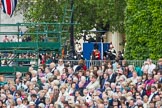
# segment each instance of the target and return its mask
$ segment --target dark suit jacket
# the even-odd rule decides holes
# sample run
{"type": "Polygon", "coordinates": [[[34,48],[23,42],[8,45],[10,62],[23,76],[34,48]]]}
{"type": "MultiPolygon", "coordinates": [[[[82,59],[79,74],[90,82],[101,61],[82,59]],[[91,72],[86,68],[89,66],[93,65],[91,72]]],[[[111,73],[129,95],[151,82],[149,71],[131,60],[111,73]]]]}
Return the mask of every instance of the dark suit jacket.
{"type": "Polygon", "coordinates": [[[107,80],[108,82],[108,79],[103,79],[105,78],[102,79],[100,85],[101,83],[101,89],[104,89],[104,85],[107,80]]]}
{"type": "Polygon", "coordinates": [[[157,93],[154,93],[153,97],[152,95],[151,101],[153,101],[153,98],[157,95],[159,95],[159,92],[155,92],[157,93]]]}
{"type": "Polygon", "coordinates": [[[140,96],[143,98],[146,94],[146,90],[143,90],[141,94],[140,92],[140,96]]]}
{"type": "Polygon", "coordinates": [[[108,81],[111,83],[115,82],[116,78],[116,75],[113,73],[112,75],[108,77],[108,81]],[[110,79],[110,77],[111,77],[111,78],[110,79]]]}
{"type": "Polygon", "coordinates": [[[35,102],[36,108],[38,108],[39,102],[40,104],[40,99],[38,97],[35,102]]]}

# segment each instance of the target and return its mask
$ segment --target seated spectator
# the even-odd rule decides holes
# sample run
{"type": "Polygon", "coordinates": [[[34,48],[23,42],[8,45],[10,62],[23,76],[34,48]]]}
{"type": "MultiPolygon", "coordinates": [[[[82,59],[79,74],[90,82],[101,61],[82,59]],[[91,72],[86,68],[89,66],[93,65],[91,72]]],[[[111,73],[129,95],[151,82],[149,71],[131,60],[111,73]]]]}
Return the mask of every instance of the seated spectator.
{"type": "MultiPolygon", "coordinates": [[[[146,68],[143,75],[141,76],[135,71],[134,66],[129,65],[129,72],[126,74],[122,66],[117,61],[116,67],[108,66],[109,68],[104,67],[103,64],[106,61],[103,61],[102,65],[96,66],[92,66],[85,71],[82,69],[76,72],[74,70],[74,65],[69,65],[71,66],[65,64],[61,74],[56,68],[57,64],[51,63],[49,67],[47,65],[45,68],[41,67],[37,70],[33,69],[33,67],[29,67],[29,72],[25,73],[25,77],[21,72],[16,72],[16,75],[14,81],[9,81],[1,86],[0,107],[2,106],[27,108],[29,107],[34,108],[43,108],[50,107],[48,108],[59,107],[64,108],[68,107],[81,108],[97,107],[106,108],[120,108],[118,107],[125,108],[156,108],[154,107],[160,108],[161,106],[160,99],[162,98],[161,81],[161,70],[157,69],[155,73],[154,71],[151,75],[146,68]]],[[[0,81],[4,82],[5,78],[0,78],[0,81]]]]}

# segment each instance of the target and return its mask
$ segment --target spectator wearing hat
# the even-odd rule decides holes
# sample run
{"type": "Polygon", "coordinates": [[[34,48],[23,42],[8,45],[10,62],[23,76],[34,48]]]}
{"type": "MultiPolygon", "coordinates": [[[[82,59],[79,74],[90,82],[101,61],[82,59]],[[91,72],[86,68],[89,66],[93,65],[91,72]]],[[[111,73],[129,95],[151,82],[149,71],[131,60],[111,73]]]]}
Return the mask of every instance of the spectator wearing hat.
{"type": "Polygon", "coordinates": [[[17,98],[16,100],[17,104],[16,108],[28,108],[22,103],[22,99],[21,98],[17,98]]]}
{"type": "MultiPolygon", "coordinates": [[[[47,79],[44,77],[40,77],[42,88],[37,87],[38,78],[32,77],[32,79],[25,77],[22,82],[25,80],[24,84],[28,90],[23,91],[24,87],[19,90],[14,89],[15,82],[11,83],[1,87],[1,94],[3,94],[7,97],[6,100],[6,105],[16,107],[13,103],[12,99],[13,95],[16,103],[16,98],[19,98],[23,100],[23,105],[36,108],[39,104],[34,103],[34,106],[28,106],[32,104],[27,102],[34,102],[35,99],[39,99],[40,103],[44,104],[43,108],[49,107],[54,105],[57,107],[61,106],[63,108],[68,107],[85,108],[94,107],[98,106],[106,108],[106,107],[111,108],[115,108],[119,107],[126,108],[126,106],[130,107],[130,108],[134,107],[143,108],[141,107],[148,108],[149,105],[156,107],[156,101],[159,102],[162,97],[161,87],[160,82],[161,75],[161,71],[157,70],[154,74],[150,74],[149,75],[147,71],[142,77],[137,76],[134,70],[130,73],[134,74],[130,78],[126,75],[124,73],[120,65],[117,66],[118,71],[112,72],[113,69],[108,69],[104,71],[101,71],[102,67],[93,66],[96,68],[89,68],[87,74],[83,74],[83,69],[76,73],[70,70],[71,66],[67,72],[64,71],[60,78],[56,77],[58,74],[55,73],[47,79]],[[108,80],[112,74],[118,74],[114,81],[108,80]],[[74,102],[70,101],[69,98],[70,96],[74,96],[74,102]],[[34,100],[32,94],[36,94],[34,100]],[[90,79],[90,84],[87,80],[87,78],[90,79]],[[153,101],[155,103],[153,106],[152,104],[153,101]],[[119,98],[123,97],[126,99],[119,98]],[[135,102],[130,102],[133,100],[135,102]],[[107,71],[111,70],[111,72],[107,71]]],[[[0,98],[4,98],[2,95],[0,98]]]]}
{"type": "Polygon", "coordinates": [[[39,103],[38,107],[41,108],[45,108],[45,107],[44,103],[39,103]]]}
{"type": "Polygon", "coordinates": [[[27,108],[37,108],[34,102],[31,101],[29,104],[29,107],[27,108]]]}

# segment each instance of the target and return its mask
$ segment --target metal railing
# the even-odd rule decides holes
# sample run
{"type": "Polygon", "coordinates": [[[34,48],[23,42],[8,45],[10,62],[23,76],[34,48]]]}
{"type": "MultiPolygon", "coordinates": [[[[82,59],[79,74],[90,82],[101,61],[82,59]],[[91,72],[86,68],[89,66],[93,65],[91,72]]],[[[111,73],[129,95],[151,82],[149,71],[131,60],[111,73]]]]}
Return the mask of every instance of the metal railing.
{"type": "MultiPolygon", "coordinates": [[[[104,63],[108,62],[108,60],[85,60],[85,63],[87,67],[93,66],[97,66],[95,65],[100,66],[104,63]]],[[[142,67],[142,66],[146,60],[126,60],[126,61],[128,65],[132,65],[142,67]]],[[[80,60],[64,60],[64,63],[77,64],[79,61],[80,60]]],[[[152,60],[153,63],[157,65],[157,61],[156,60],[152,60]]],[[[112,63],[116,62],[114,61],[116,60],[111,60],[112,63]]],[[[123,62],[121,61],[123,60],[119,61],[119,62],[123,62]]]]}

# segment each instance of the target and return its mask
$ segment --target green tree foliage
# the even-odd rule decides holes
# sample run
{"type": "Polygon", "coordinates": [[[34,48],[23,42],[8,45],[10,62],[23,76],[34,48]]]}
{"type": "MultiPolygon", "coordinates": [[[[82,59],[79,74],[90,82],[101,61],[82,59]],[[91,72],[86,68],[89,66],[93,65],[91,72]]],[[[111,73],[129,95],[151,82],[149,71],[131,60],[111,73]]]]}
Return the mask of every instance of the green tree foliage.
{"type": "MultiPolygon", "coordinates": [[[[97,27],[98,30],[106,30],[115,31],[124,32],[124,10],[126,5],[125,0],[73,0],[74,2],[74,21],[80,24],[77,26],[76,30],[79,31],[84,29],[88,30],[94,28],[92,27],[97,27]]],[[[61,22],[64,14],[64,9],[67,2],[68,1],[69,5],[70,5],[70,0],[19,0],[19,9],[23,9],[24,14],[27,22],[61,22]]]]}
{"type": "Polygon", "coordinates": [[[130,60],[135,59],[142,60],[147,58],[156,59],[162,57],[162,14],[162,0],[126,0],[127,4],[126,10],[125,21],[126,41],[125,54],[125,58],[130,60]]]}
{"type": "Polygon", "coordinates": [[[28,22],[46,22],[50,23],[51,22],[55,22],[62,18],[61,16],[63,15],[62,9],[62,5],[59,4],[62,4],[56,1],[58,0],[21,0],[19,1],[18,10],[22,10],[24,14],[25,18],[25,21],[28,22]]]}

